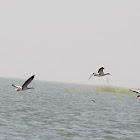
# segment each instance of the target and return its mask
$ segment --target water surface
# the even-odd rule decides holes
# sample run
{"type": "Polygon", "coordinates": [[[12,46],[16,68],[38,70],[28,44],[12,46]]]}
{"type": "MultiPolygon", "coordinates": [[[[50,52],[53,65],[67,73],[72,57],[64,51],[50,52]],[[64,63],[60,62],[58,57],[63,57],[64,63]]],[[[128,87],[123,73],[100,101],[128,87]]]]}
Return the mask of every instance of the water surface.
{"type": "Polygon", "coordinates": [[[136,94],[124,94],[104,92],[95,92],[93,86],[73,84],[69,84],[49,82],[45,82],[33,81],[31,85],[35,87],[35,89],[22,92],[16,92],[11,85],[13,83],[21,85],[25,80],[9,79],[0,79],[0,140],[139,140],[140,138],[140,98],[136,98],[136,94]],[[91,102],[92,98],[96,100],[95,102],[91,102]]]}

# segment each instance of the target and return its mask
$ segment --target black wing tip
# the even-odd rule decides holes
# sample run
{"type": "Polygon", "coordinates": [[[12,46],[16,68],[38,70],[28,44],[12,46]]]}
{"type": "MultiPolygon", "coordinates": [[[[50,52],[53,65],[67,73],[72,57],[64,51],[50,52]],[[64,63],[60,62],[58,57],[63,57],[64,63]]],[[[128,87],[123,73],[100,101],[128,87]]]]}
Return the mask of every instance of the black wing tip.
{"type": "Polygon", "coordinates": [[[102,69],[104,69],[104,67],[99,68],[102,69]]]}
{"type": "Polygon", "coordinates": [[[33,80],[35,76],[36,75],[33,75],[27,80],[32,79],[33,80]]]}
{"type": "Polygon", "coordinates": [[[11,86],[16,87],[14,84],[11,84],[11,86]]]}
{"type": "Polygon", "coordinates": [[[135,90],[131,90],[130,88],[130,91],[134,92],[139,94],[139,91],[135,90]]]}
{"type": "Polygon", "coordinates": [[[30,77],[33,78],[36,76],[34,75],[32,76],[30,77]]]}

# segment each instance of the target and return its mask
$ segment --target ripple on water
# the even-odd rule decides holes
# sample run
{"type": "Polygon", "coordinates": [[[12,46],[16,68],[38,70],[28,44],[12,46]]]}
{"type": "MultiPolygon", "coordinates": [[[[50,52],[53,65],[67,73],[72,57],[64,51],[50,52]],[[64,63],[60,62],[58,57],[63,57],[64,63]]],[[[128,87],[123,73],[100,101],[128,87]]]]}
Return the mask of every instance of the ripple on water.
{"type": "Polygon", "coordinates": [[[138,140],[140,136],[140,120],[139,116],[140,112],[139,107],[140,100],[131,94],[121,94],[121,98],[117,93],[105,93],[101,92],[95,93],[92,86],[68,84],[56,83],[42,82],[38,82],[34,81],[32,84],[36,87],[34,90],[18,93],[13,90],[13,88],[8,86],[12,83],[18,83],[23,81],[14,80],[10,81],[10,79],[3,81],[2,79],[0,83],[1,89],[6,82],[6,87],[10,87],[6,90],[0,90],[0,96],[1,94],[0,103],[0,115],[1,113],[0,122],[0,139],[5,140],[17,139],[24,140],[30,139],[31,140],[47,140],[45,139],[53,140],[57,139],[58,140],[96,140],[138,140]],[[90,101],[93,99],[97,99],[94,103],[90,101]]]}

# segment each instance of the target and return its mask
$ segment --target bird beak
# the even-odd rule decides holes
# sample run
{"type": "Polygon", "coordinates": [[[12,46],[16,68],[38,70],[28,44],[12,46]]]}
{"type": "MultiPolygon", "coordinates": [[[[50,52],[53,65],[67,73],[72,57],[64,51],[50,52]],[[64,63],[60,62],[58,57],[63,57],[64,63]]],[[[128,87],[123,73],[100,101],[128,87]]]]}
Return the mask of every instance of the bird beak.
{"type": "Polygon", "coordinates": [[[19,90],[20,89],[16,89],[17,93],[19,90]]]}
{"type": "Polygon", "coordinates": [[[93,74],[88,78],[90,79],[94,74],[93,74]]]}
{"type": "Polygon", "coordinates": [[[139,97],[140,97],[140,95],[136,96],[139,97]]]}

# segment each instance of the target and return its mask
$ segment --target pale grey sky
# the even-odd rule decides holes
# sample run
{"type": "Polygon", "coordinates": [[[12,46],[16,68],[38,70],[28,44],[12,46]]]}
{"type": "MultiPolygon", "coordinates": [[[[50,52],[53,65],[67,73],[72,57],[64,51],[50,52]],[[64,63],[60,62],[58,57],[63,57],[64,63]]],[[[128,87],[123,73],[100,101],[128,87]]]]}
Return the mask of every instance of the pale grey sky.
{"type": "Polygon", "coordinates": [[[104,83],[104,78],[93,77],[89,82],[88,78],[93,72],[97,72],[100,67],[105,66],[105,72],[111,72],[110,83],[114,85],[121,86],[140,87],[140,62],[139,64],[140,56],[140,7],[139,9],[140,1],[138,0],[21,0],[5,0],[0,2],[0,62],[1,66],[0,73],[0,77],[4,77],[27,78],[33,74],[35,74],[37,80],[57,81],[68,82],[93,84],[104,83]]]}

